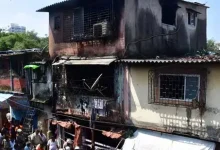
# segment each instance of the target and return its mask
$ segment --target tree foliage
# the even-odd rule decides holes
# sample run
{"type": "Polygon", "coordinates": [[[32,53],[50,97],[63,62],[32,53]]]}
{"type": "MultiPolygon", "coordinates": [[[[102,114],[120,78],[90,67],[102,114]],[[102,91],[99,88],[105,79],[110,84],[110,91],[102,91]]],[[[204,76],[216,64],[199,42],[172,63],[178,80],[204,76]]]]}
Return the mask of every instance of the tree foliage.
{"type": "Polygon", "coordinates": [[[48,37],[42,37],[42,38],[37,36],[37,35],[38,34],[33,31],[29,31],[31,32],[23,33],[10,33],[0,32],[0,51],[13,50],[31,49],[32,48],[40,48],[42,49],[48,46],[48,37]]]}
{"type": "Polygon", "coordinates": [[[208,39],[207,46],[207,51],[211,51],[216,52],[220,50],[220,44],[218,43],[216,43],[216,41],[212,39],[210,39],[209,41],[208,39]]]}

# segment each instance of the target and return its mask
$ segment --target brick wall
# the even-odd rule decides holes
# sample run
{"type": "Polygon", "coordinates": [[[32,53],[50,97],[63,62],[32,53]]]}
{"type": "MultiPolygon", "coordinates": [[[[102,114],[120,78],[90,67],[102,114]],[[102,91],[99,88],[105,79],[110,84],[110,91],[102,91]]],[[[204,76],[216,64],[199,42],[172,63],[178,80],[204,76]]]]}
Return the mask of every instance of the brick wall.
{"type": "MultiPolygon", "coordinates": [[[[15,78],[13,79],[14,85],[14,90],[17,91],[21,92],[23,88],[24,90],[25,86],[26,88],[25,79],[21,78],[15,78]]],[[[7,79],[0,79],[0,89],[3,90],[10,90],[11,83],[10,78],[5,78],[7,79]]]]}

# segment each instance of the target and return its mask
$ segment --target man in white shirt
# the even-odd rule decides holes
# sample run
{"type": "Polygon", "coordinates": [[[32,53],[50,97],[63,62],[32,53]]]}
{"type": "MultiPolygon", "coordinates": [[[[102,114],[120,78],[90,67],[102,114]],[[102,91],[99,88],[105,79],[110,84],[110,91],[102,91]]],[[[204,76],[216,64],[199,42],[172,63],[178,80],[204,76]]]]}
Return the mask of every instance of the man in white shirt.
{"type": "Polygon", "coordinates": [[[58,145],[56,139],[55,141],[55,137],[52,137],[48,142],[47,144],[48,148],[48,150],[58,150],[58,145]]]}

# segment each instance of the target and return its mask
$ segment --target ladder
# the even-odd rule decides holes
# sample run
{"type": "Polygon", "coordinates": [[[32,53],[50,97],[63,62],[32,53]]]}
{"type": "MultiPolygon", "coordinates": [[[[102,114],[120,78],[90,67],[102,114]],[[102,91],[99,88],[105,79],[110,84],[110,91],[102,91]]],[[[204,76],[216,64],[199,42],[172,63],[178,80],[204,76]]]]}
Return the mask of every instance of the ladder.
{"type": "Polygon", "coordinates": [[[35,109],[31,108],[29,108],[26,113],[26,115],[23,122],[23,134],[26,138],[27,137],[32,133],[32,124],[33,118],[36,112],[35,109]]]}

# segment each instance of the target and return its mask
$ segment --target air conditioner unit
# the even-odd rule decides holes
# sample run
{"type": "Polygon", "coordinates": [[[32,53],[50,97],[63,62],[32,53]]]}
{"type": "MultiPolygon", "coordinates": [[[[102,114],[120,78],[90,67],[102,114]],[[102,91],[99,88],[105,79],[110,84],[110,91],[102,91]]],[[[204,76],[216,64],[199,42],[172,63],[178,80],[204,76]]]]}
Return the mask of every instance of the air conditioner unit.
{"type": "Polygon", "coordinates": [[[111,34],[110,27],[110,26],[109,22],[106,21],[104,22],[97,23],[93,25],[93,36],[96,37],[102,37],[107,36],[111,34]]]}

